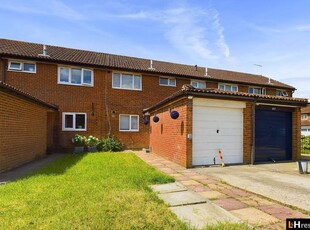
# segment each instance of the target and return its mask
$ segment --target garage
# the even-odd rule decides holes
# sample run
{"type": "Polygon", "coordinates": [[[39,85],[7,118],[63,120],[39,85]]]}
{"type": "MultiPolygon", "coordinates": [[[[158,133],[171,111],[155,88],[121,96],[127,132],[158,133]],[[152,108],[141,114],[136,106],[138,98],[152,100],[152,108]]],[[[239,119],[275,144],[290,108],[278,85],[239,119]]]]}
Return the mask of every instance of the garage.
{"type": "Polygon", "coordinates": [[[225,163],[226,164],[232,164],[243,163],[243,110],[246,106],[245,102],[244,102],[210,99],[198,98],[194,98],[193,103],[193,149],[192,164],[193,166],[214,164],[214,157],[216,164],[220,163],[219,154],[219,149],[221,149],[225,163]]]}
{"type": "Polygon", "coordinates": [[[255,162],[263,162],[292,160],[292,115],[293,109],[281,107],[265,106],[259,106],[256,108],[255,115],[255,162]]]}

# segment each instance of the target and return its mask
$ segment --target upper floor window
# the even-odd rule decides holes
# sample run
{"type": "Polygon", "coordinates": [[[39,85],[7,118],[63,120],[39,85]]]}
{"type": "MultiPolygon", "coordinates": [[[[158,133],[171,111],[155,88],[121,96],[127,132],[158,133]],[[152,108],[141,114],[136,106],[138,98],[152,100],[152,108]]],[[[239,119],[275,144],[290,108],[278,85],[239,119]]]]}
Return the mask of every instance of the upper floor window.
{"type": "Polygon", "coordinates": [[[203,81],[199,81],[193,80],[192,79],[191,84],[194,88],[206,88],[206,83],[203,81]]]}
{"type": "Polygon", "coordinates": [[[86,113],[70,113],[64,112],[63,114],[62,121],[63,119],[62,126],[62,130],[65,131],[86,131],[86,113]]]}
{"type": "Polygon", "coordinates": [[[250,87],[249,86],[248,93],[253,94],[257,94],[266,95],[266,90],[265,88],[255,87],[250,87]]]}
{"type": "Polygon", "coordinates": [[[278,89],[276,91],[276,96],[283,96],[287,97],[288,95],[287,91],[286,90],[282,90],[278,89]]]}
{"type": "Polygon", "coordinates": [[[9,70],[13,71],[17,71],[31,73],[36,73],[36,64],[34,63],[22,62],[14,61],[10,61],[8,67],[9,70]]]}
{"type": "Polygon", "coordinates": [[[301,114],[301,120],[308,120],[308,114],[301,114]]]}
{"type": "Polygon", "coordinates": [[[238,87],[237,85],[227,84],[219,84],[218,88],[222,90],[231,91],[238,91],[238,87]]]}
{"type": "Polygon", "coordinates": [[[112,78],[112,88],[122,89],[135,90],[142,90],[142,78],[140,75],[136,75],[127,73],[113,73],[112,78]]]}
{"type": "Polygon", "coordinates": [[[61,84],[78,85],[93,86],[93,71],[88,69],[79,68],[59,67],[58,76],[58,83],[61,84]]]}
{"type": "Polygon", "coordinates": [[[119,128],[120,131],[139,131],[139,116],[137,115],[120,115],[120,119],[119,128]]]}
{"type": "Polygon", "coordinates": [[[168,78],[160,77],[159,80],[159,84],[162,86],[174,86],[175,88],[176,84],[176,79],[174,78],[168,78]]]}

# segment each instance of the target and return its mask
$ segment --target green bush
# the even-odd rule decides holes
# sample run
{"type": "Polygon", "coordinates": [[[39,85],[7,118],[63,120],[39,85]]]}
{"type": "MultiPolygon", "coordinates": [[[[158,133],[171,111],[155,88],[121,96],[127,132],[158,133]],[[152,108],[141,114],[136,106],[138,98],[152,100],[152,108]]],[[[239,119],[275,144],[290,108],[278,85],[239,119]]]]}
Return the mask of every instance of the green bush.
{"type": "Polygon", "coordinates": [[[302,149],[306,150],[309,149],[310,149],[310,136],[302,136],[301,139],[301,143],[302,149]]]}
{"type": "Polygon", "coordinates": [[[123,144],[121,143],[113,137],[106,137],[108,138],[104,138],[100,140],[97,146],[97,150],[99,151],[110,152],[115,152],[122,151],[123,149],[123,144]]]}

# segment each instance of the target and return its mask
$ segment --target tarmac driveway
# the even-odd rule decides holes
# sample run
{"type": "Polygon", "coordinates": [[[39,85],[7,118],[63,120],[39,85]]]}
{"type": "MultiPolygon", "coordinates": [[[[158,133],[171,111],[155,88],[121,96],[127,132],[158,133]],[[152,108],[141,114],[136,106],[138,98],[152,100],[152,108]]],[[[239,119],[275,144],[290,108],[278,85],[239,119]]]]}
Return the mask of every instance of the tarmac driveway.
{"type": "Polygon", "coordinates": [[[304,210],[310,211],[310,174],[299,174],[296,162],[290,163],[278,163],[272,164],[250,165],[227,166],[223,168],[215,166],[196,168],[192,170],[205,175],[211,175],[219,178],[223,181],[229,184],[275,200],[285,204],[293,205],[304,210]]]}

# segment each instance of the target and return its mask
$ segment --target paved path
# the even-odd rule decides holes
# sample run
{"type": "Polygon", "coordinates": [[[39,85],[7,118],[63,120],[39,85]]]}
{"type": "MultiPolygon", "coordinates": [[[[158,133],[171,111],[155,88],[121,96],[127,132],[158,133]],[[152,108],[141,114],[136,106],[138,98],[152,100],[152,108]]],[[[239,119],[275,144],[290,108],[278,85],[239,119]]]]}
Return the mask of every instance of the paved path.
{"type": "Polygon", "coordinates": [[[27,163],[21,166],[5,172],[1,173],[0,174],[0,185],[5,183],[10,182],[25,176],[26,175],[47,165],[64,156],[66,154],[53,154],[49,155],[46,155],[46,157],[27,163]]]}
{"type": "Polygon", "coordinates": [[[179,182],[183,184],[188,190],[196,192],[212,201],[219,206],[230,212],[230,213],[253,226],[257,229],[285,229],[286,218],[310,218],[309,216],[297,210],[295,210],[270,200],[258,195],[232,186],[223,182],[219,179],[213,176],[200,174],[199,172],[195,172],[195,169],[187,169],[163,158],[154,154],[140,152],[136,152],[137,156],[155,168],[175,178],[179,182]]]}
{"type": "Polygon", "coordinates": [[[232,185],[261,195],[286,204],[291,205],[310,212],[310,174],[299,174],[296,162],[289,163],[266,164],[254,165],[244,165],[228,167],[206,167],[193,169],[192,170],[201,174],[210,175],[218,178],[232,185]]]}

